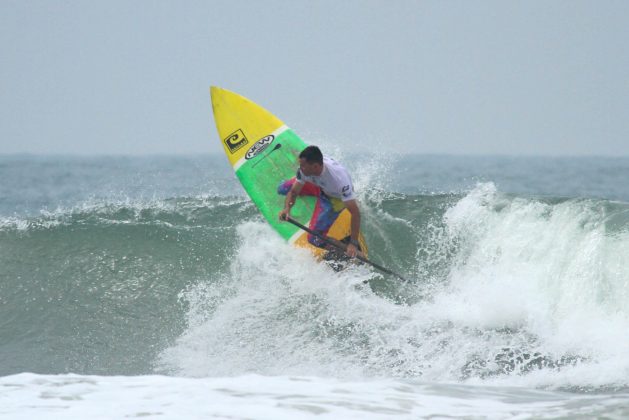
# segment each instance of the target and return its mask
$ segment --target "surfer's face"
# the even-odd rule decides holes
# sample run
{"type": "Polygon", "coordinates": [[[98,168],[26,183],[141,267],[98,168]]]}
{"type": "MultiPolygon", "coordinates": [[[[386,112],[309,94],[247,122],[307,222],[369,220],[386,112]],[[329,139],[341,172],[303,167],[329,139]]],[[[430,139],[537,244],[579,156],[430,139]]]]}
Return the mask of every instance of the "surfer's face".
{"type": "Polygon", "coordinates": [[[303,174],[307,176],[317,176],[321,174],[322,170],[322,165],[318,163],[311,163],[307,162],[305,158],[301,158],[299,159],[300,163],[300,169],[303,174]]]}

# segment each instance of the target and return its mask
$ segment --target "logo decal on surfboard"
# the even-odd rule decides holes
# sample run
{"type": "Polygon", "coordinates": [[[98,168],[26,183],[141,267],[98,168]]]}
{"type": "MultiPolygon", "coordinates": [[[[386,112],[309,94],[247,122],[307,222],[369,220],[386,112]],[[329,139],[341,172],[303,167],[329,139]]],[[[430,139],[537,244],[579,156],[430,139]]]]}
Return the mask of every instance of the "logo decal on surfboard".
{"type": "Polygon", "coordinates": [[[230,153],[232,154],[246,145],[248,141],[241,129],[239,129],[224,139],[224,143],[226,144],[229,149],[230,153]]]}
{"type": "Polygon", "coordinates": [[[257,141],[247,152],[244,158],[248,160],[253,158],[263,151],[274,141],[275,137],[274,135],[268,135],[257,141]]]}

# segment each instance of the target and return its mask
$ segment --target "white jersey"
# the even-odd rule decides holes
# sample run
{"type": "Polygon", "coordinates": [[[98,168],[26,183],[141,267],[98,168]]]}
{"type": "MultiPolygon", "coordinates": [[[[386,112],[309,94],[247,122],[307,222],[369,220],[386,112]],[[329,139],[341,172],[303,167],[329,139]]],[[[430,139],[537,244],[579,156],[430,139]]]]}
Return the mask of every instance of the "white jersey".
{"type": "Polygon", "coordinates": [[[306,182],[310,182],[320,187],[327,196],[345,201],[354,200],[355,198],[354,190],[350,175],[346,169],[341,164],[330,158],[323,157],[323,168],[322,173],[318,176],[306,176],[298,169],[296,179],[301,185],[306,182]]]}

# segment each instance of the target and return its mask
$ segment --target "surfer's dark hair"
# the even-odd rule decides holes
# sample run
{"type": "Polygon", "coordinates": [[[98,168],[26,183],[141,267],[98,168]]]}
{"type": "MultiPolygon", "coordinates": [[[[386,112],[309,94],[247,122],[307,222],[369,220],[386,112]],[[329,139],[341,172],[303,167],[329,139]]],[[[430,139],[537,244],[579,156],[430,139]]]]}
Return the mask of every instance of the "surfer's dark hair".
{"type": "Polygon", "coordinates": [[[323,164],[323,156],[321,150],[316,146],[311,145],[302,150],[299,156],[300,159],[305,159],[309,163],[316,163],[323,164]]]}

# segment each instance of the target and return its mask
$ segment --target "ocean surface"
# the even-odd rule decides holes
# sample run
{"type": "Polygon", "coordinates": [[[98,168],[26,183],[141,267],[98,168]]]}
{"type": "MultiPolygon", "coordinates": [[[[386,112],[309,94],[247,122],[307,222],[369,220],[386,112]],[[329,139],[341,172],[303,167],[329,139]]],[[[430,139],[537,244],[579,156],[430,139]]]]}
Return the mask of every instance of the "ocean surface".
{"type": "Polygon", "coordinates": [[[335,157],[351,169],[363,214],[363,228],[372,260],[409,278],[407,283],[360,265],[337,273],[302,250],[287,245],[268,226],[250,202],[223,156],[139,157],[0,156],[0,418],[225,418],[236,419],[587,418],[629,418],[629,158],[466,156],[405,156],[351,155],[335,149],[335,157]]]}

